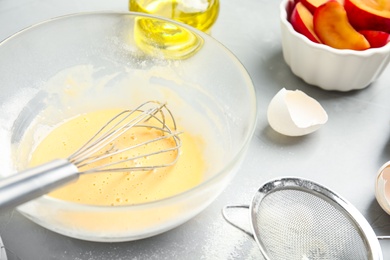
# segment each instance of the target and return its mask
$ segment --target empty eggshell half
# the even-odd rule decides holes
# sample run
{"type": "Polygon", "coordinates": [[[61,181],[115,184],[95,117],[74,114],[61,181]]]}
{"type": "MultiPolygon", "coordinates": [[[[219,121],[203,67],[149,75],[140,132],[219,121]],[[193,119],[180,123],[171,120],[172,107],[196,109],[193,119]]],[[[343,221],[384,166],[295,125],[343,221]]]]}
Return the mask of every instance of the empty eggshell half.
{"type": "Polygon", "coordinates": [[[268,107],[267,115],[269,124],[275,131],[288,136],[302,136],[313,132],[319,129],[322,125],[326,123],[328,119],[328,115],[319,102],[305,94],[305,93],[299,90],[294,91],[283,88],[272,99],[268,107]]]}
{"type": "Polygon", "coordinates": [[[387,162],[379,169],[376,180],[375,189],[375,195],[377,200],[379,204],[386,213],[390,214],[390,162],[387,162]]]}

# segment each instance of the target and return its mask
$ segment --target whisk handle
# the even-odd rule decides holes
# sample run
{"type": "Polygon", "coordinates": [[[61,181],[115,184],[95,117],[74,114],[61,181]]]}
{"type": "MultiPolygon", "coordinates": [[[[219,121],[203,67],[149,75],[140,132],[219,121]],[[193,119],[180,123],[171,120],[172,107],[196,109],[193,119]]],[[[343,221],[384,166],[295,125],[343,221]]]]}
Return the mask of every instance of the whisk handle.
{"type": "Polygon", "coordinates": [[[54,160],[48,163],[23,171],[0,180],[0,209],[11,208],[38,197],[47,193],[58,187],[78,178],[79,172],[76,166],[64,159],[57,160],[54,160]]]}

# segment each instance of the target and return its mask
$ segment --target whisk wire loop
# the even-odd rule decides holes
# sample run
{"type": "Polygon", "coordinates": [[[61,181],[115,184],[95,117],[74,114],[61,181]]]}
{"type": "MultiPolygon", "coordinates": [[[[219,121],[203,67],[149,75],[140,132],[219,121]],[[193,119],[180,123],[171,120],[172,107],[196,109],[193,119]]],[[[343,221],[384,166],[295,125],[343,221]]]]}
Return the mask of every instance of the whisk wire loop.
{"type": "Polygon", "coordinates": [[[177,132],[175,120],[171,112],[166,105],[156,101],[149,101],[144,103],[132,110],[125,110],[115,116],[111,119],[102,127],[80,148],[67,159],[80,169],[102,160],[123,153],[167,139],[171,139],[173,143],[171,147],[166,147],[129,157],[125,157],[119,160],[111,162],[82,171],[82,173],[133,171],[145,171],[170,166],[177,162],[181,145],[180,132],[177,132]],[[134,128],[138,128],[153,129],[157,131],[161,131],[161,135],[157,137],[140,142],[124,148],[117,148],[114,141],[134,128]],[[168,153],[174,151],[177,155],[170,161],[155,165],[118,166],[124,163],[164,153],[168,153]],[[171,129],[168,125],[168,120],[173,126],[171,129]],[[153,107],[149,108],[150,104],[153,107]]]}
{"type": "Polygon", "coordinates": [[[110,142],[125,132],[119,132],[127,129],[135,126],[135,125],[143,120],[150,115],[151,110],[143,111],[141,115],[118,128],[118,126],[131,116],[134,112],[140,110],[125,110],[121,112],[112,118],[82,146],[74,153],[67,159],[77,165],[77,158],[83,158],[84,153],[92,154],[98,151],[105,146],[110,142]],[[126,113],[127,115],[118,122],[114,124],[112,123],[126,113]],[[107,130],[104,134],[102,134],[105,129],[110,126],[111,124],[111,128],[107,130]]]}
{"type": "MultiPolygon", "coordinates": [[[[147,141],[124,149],[116,150],[112,152],[108,152],[101,156],[98,156],[87,158],[90,159],[77,167],[81,168],[90,164],[115,155],[135,149],[153,142],[157,142],[161,140],[171,138],[175,138],[177,144],[173,147],[144,154],[137,155],[127,159],[124,159],[118,162],[114,162],[103,165],[105,166],[96,167],[89,171],[85,171],[82,173],[97,172],[103,172],[107,171],[106,168],[126,162],[133,161],[138,159],[163,153],[167,153],[173,151],[175,151],[181,146],[180,139],[176,140],[176,136],[181,133],[170,133],[170,134],[162,136],[158,138],[147,141]]],[[[156,165],[150,166],[143,166],[115,168],[110,168],[109,171],[114,172],[129,171],[138,170],[153,170],[153,169],[166,167],[174,164],[178,159],[177,155],[174,160],[169,163],[165,164],[156,165]]]]}

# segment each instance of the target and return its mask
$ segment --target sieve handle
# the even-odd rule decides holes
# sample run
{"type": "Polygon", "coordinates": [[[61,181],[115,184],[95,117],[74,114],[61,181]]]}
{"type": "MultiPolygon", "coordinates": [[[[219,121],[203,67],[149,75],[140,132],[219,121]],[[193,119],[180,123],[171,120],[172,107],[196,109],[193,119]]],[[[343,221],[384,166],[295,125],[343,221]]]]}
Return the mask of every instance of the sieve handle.
{"type": "Polygon", "coordinates": [[[78,178],[79,172],[75,165],[64,159],[58,159],[42,165],[29,169],[2,179],[0,181],[0,209],[11,208],[15,207],[30,200],[34,199],[49,192],[58,187],[78,178]]]}
{"type": "Polygon", "coordinates": [[[229,215],[228,211],[236,210],[234,211],[241,210],[245,209],[244,210],[248,211],[250,207],[248,206],[250,205],[228,205],[222,208],[222,215],[225,220],[231,225],[235,227],[253,238],[254,239],[255,237],[252,231],[248,230],[248,229],[243,227],[236,223],[229,217],[229,215]]]}
{"type": "Polygon", "coordinates": [[[0,260],[7,260],[7,257],[5,248],[1,238],[0,236],[0,260]]]}
{"type": "Polygon", "coordinates": [[[390,236],[377,236],[377,239],[381,240],[390,239],[390,236]]]}

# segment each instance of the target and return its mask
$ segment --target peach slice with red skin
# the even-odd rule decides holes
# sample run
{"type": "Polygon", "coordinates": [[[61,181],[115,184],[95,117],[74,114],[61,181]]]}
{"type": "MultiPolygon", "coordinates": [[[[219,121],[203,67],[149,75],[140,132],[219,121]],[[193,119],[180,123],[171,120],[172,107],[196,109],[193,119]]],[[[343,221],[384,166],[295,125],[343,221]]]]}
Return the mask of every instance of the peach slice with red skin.
{"type": "MultiPolygon", "coordinates": [[[[321,5],[329,1],[330,0],[301,0],[301,1],[309,10],[313,15],[315,11],[320,5],[321,5]]],[[[342,4],[344,3],[344,0],[336,0],[342,4]]]]}
{"type": "Polygon", "coordinates": [[[312,41],[316,43],[320,43],[320,41],[316,34],[315,34],[313,26],[313,16],[309,10],[300,2],[298,2],[295,6],[291,14],[290,21],[290,22],[295,30],[300,33],[304,35],[312,41]]]}
{"type": "Polygon", "coordinates": [[[335,0],[331,0],[317,8],[313,16],[313,20],[314,30],[321,42],[331,47],[339,49],[364,50],[370,48],[370,45],[366,38],[352,27],[348,20],[347,13],[342,4],[335,0]]]}
{"type": "Polygon", "coordinates": [[[344,6],[346,11],[347,11],[349,20],[352,26],[357,30],[373,30],[382,31],[390,33],[390,1],[388,0],[377,1],[359,0],[345,0],[344,6]]]}
{"type": "Polygon", "coordinates": [[[367,30],[361,30],[363,31],[359,31],[368,41],[370,43],[370,47],[373,48],[379,48],[385,46],[389,41],[390,43],[390,34],[386,32],[381,31],[367,30]]]}

